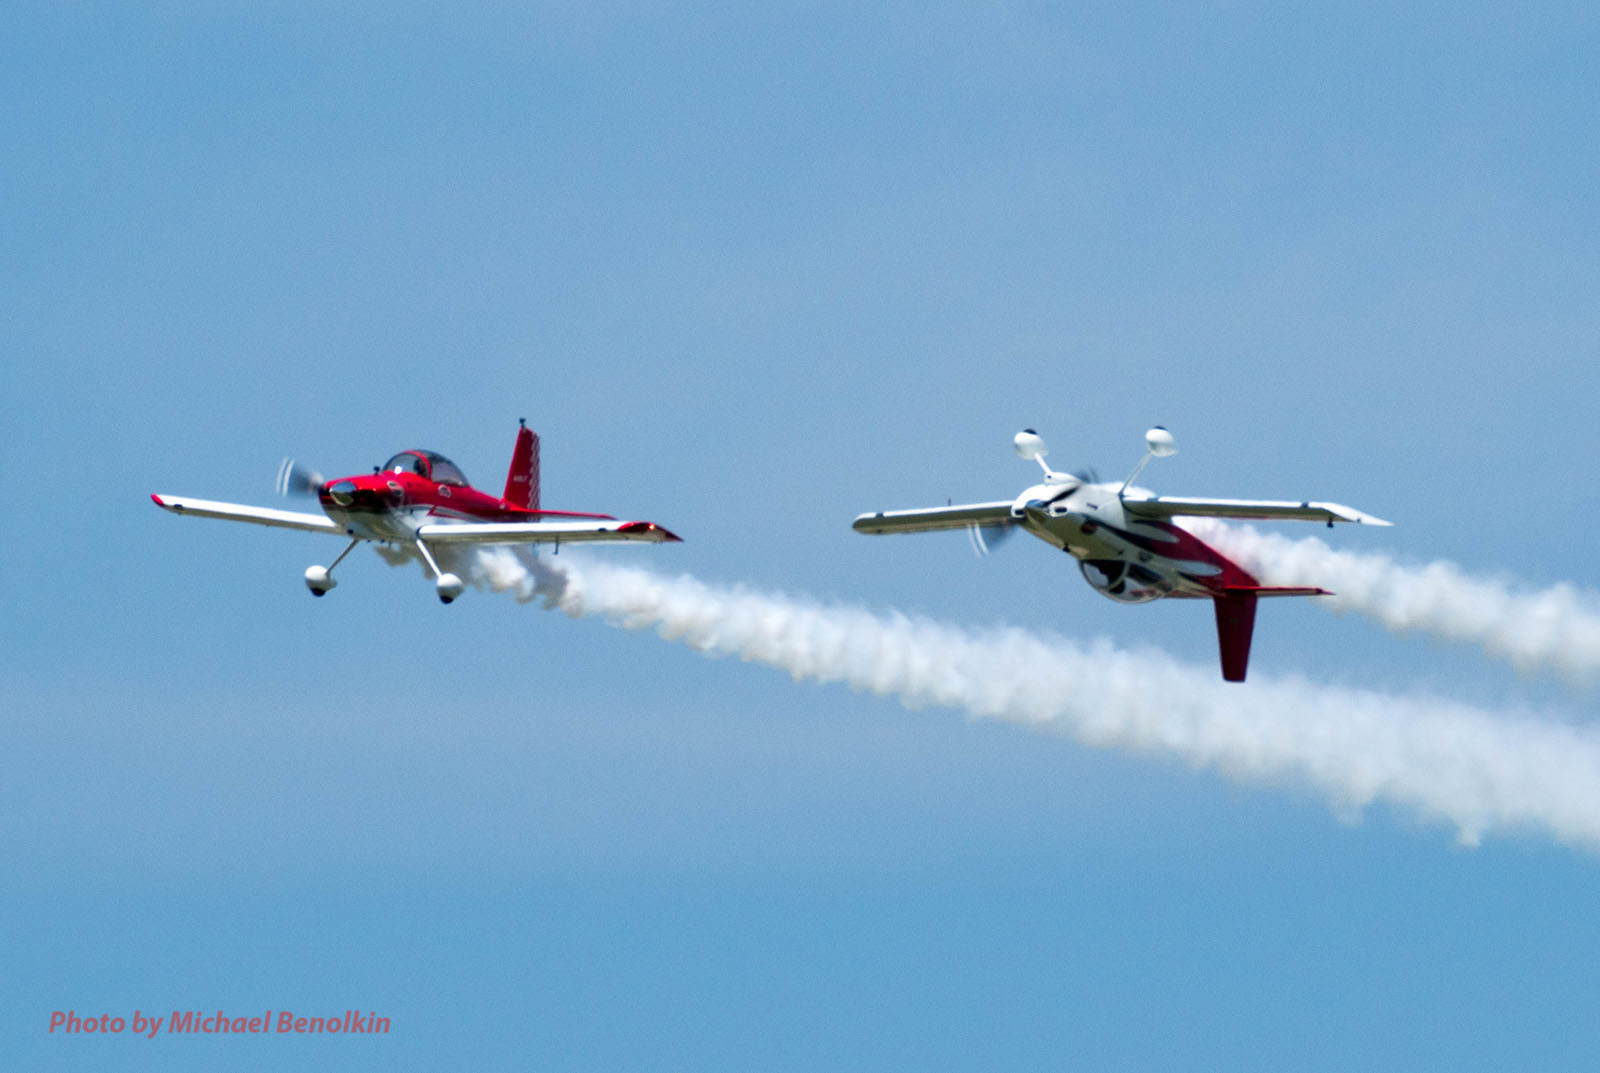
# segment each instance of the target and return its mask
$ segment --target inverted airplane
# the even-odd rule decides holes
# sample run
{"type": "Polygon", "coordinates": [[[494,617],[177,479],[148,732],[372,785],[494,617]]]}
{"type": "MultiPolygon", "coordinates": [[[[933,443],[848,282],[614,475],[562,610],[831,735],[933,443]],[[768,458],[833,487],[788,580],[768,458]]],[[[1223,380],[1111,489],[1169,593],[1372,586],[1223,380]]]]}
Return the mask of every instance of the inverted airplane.
{"type": "Polygon", "coordinates": [[[305,571],[305,581],[313,596],[323,596],[337,584],[331,572],[359,543],[375,542],[415,551],[434,576],[438,598],[447,605],[461,594],[465,585],[458,575],[441,570],[433,552],[437,547],[594,542],[678,542],[681,538],[651,521],[621,521],[609,515],[548,510],[539,505],[538,436],[521,423],[504,491],[499,497],[471,487],[460,469],[446,457],[426,449],[401,451],[371,473],[329,480],[286,459],[279,472],[279,492],[316,495],[324,513],[320,515],[168,495],[151,495],[156,504],[172,513],[332,534],[349,538],[350,543],[329,566],[313,565],[305,571]]]}
{"type": "Polygon", "coordinates": [[[1124,603],[1143,603],[1166,597],[1211,599],[1214,605],[1223,679],[1232,682],[1245,681],[1258,597],[1332,595],[1323,588],[1269,586],[1174,522],[1179,517],[1321,521],[1387,526],[1391,523],[1337,503],[1216,499],[1158,496],[1131,484],[1151,458],[1176,454],[1175,439],[1159,425],[1146,434],[1147,453],[1121,485],[1052,470],[1045,461],[1047,446],[1032,428],[1015,435],[1014,446],[1020,456],[1040,463],[1044,481],[1026,489],[1012,500],[863,514],[854,519],[853,528],[867,534],[967,529],[979,553],[1012,532],[1022,530],[1074,556],[1087,583],[1110,599],[1124,603]]]}

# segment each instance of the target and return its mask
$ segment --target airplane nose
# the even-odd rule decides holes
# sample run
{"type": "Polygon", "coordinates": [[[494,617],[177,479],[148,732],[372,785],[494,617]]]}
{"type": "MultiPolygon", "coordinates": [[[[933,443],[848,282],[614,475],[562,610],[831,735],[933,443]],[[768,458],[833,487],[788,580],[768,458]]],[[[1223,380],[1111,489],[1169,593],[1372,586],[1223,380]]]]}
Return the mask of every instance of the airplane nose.
{"type": "Polygon", "coordinates": [[[327,490],[330,498],[336,503],[342,506],[349,506],[355,499],[356,487],[351,481],[343,480],[330,485],[327,490]]]}

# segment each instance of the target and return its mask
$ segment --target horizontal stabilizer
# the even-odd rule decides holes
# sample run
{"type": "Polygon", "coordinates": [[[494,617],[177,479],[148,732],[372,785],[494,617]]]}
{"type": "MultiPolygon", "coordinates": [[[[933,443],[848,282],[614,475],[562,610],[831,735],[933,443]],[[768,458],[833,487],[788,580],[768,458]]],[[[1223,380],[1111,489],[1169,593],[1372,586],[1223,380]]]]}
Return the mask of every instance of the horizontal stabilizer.
{"type": "Polygon", "coordinates": [[[1223,591],[1230,594],[1251,594],[1262,597],[1285,596],[1314,596],[1335,595],[1331,591],[1317,587],[1267,586],[1226,586],[1223,591]]]}

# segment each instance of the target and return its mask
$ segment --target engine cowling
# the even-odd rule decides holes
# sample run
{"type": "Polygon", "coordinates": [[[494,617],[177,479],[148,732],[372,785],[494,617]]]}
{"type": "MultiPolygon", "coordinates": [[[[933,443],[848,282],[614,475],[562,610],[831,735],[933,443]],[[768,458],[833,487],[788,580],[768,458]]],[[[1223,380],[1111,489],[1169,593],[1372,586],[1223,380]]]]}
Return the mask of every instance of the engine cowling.
{"type": "Polygon", "coordinates": [[[1142,566],[1119,559],[1091,559],[1080,562],[1080,570],[1087,582],[1095,589],[1109,598],[1119,602],[1134,604],[1147,602],[1164,597],[1172,587],[1157,574],[1142,566]]]}

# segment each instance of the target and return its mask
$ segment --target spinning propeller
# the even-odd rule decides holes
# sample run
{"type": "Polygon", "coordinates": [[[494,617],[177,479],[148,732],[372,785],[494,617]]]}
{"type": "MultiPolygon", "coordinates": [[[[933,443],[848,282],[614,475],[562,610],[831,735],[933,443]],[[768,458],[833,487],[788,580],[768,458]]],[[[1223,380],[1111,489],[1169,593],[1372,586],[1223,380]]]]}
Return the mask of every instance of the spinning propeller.
{"type": "Polygon", "coordinates": [[[989,555],[1015,534],[1016,527],[1012,525],[989,525],[983,526],[973,525],[968,527],[968,536],[975,555],[981,558],[989,555]]]}
{"type": "Polygon", "coordinates": [[[276,489],[281,496],[315,496],[326,481],[321,472],[299,465],[293,458],[285,458],[280,465],[276,481],[276,489]]]}

